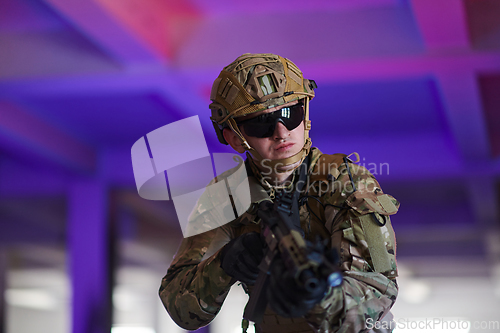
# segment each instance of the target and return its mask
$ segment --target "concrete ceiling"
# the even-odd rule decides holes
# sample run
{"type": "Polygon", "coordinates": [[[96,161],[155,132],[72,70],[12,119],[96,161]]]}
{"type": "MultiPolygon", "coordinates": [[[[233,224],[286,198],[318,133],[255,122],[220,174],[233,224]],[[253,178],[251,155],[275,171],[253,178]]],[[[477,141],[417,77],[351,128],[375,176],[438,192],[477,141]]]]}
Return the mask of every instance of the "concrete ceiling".
{"type": "MultiPolygon", "coordinates": [[[[311,106],[313,144],[326,153],[359,151],[365,166],[387,164],[390,168],[378,175],[384,189],[402,202],[401,211],[393,220],[400,239],[400,253],[405,256],[422,255],[423,246],[429,254],[460,255],[464,252],[486,259],[495,255],[485,238],[499,227],[500,123],[500,3],[495,0],[375,0],[255,1],[251,2],[190,0],[93,0],[0,0],[0,202],[10,209],[1,212],[2,222],[12,232],[1,235],[3,241],[18,242],[22,232],[15,232],[20,220],[43,228],[44,223],[36,218],[43,205],[32,205],[33,200],[49,197],[62,199],[62,204],[51,201],[51,214],[60,220],[68,184],[80,177],[93,177],[122,192],[117,197],[128,205],[135,190],[129,148],[141,136],[168,123],[198,114],[211,152],[230,152],[218,143],[208,118],[208,96],[212,82],[223,67],[245,52],[273,52],[292,59],[308,78],[315,79],[319,87],[311,106]]],[[[63,221],[47,223],[45,230],[62,230],[63,221]]],[[[131,209],[137,214],[146,208],[135,201],[131,209]]],[[[175,222],[166,222],[166,229],[180,231],[175,222]]],[[[40,239],[50,239],[40,231],[40,239]]]]}

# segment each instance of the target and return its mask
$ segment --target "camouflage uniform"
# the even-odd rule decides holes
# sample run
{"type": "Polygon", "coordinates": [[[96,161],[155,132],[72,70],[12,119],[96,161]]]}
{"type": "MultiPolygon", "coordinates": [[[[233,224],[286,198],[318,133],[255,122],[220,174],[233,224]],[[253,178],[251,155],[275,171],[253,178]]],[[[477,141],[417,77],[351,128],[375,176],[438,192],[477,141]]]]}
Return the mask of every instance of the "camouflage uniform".
{"type": "MultiPolygon", "coordinates": [[[[398,211],[399,203],[392,197],[383,193],[378,183],[371,173],[363,167],[350,162],[348,169],[342,158],[346,155],[323,155],[314,147],[310,154],[310,166],[308,172],[308,194],[318,196],[321,202],[311,200],[300,208],[301,224],[307,238],[313,240],[317,235],[331,240],[330,244],[340,255],[344,281],[341,287],[331,288],[320,302],[302,318],[283,318],[267,309],[262,323],[256,328],[258,332],[272,333],[285,332],[365,332],[368,318],[371,323],[384,317],[393,305],[397,295],[395,251],[395,240],[389,217],[398,211]]],[[[247,212],[232,222],[213,230],[184,239],[161,284],[160,297],[171,317],[181,327],[191,330],[207,325],[218,313],[233,282],[220,266],[219,250],[226,243],[244,233],[252,231],[260,231],[260,227],[256,222],[256,204],[252,204],[247,212]]],[[[270,188],[257,172],[250,180],[252,202],[256,203],[269,198],[270,188]]],[[[198,218],[204,218],[202,213],[198,218]]]]}

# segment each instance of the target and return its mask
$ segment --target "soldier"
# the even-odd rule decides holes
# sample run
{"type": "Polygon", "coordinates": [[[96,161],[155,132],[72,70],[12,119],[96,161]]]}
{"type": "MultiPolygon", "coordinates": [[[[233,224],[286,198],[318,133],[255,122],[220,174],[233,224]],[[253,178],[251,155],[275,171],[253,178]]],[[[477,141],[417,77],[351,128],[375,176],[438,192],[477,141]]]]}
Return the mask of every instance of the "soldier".
{"type": "Polygon", "coordinates": [[[256,331],[265,333],[320,332],[365,332],[388,313],[397,296],[395,249],[395,240],[389,216],[397,212],[399,204],[392,196],[383,193],[377,181],[371,173],[342,154],[328,155],[311,146],[309,112],[309,102],[314,96],[315,82],[303,78],[302,72],[289,60],[273,54],[244,54],[224,68],[213,84],[210,107],[215,130],[221,143],[228,144],[239,153],[247,152],[246,164],[249,175],[252,204],[246,213],[230,223],[204,233],[183,239],[179,249],[161,284],[160,297],[171,317],[181,327],[191,330],[207,325],[218,313],[229,290],[237,280],[245,286],[251,286],[255,283],[263,255],[263,245],[259,232],[258,202],[273,200],[277,192],[296,188],[301,171],[308,180],[299,195],[300,224],[307,240],[327,239],[329,248],[337,250],[344,281],[339,287],[327,287],[320,293],[309,293],[291,280],[279,258],[273,263],[268,291],[269,305],[260,324],[256,324],[256,331]]]}

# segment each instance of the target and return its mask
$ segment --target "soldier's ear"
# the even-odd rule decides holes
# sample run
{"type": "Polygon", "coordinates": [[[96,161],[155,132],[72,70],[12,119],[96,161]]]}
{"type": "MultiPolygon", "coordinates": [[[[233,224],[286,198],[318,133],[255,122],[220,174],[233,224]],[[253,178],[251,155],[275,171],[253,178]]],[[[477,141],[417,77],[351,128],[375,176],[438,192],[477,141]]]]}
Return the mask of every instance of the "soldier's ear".
{"type": "Polygon", "coordinates": [[[224,128],[223,130],[223,134],[224,138],[229,145],[237,152],[240,153],[244,153],[245,149],[243,148],[241,139],[230,129],[228,128],[224,128]]]}

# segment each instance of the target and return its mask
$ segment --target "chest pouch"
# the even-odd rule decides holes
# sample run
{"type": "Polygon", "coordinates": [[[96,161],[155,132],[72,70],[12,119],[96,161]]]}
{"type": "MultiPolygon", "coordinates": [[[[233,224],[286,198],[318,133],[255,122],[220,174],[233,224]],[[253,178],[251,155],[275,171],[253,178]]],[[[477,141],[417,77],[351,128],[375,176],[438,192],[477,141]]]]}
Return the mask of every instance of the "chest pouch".
{"type": "Polygon", "coordinates": [[[346,203],[354,210],[356,215],[358,215],[368,249],[375,271],[382,273],[392,279],[397,276],[396,255],[396,242],[394,233],[389,216],[395,214],[398,210],[399,206],[399,202],[391,196],[380,191],[356,191],[346,199],[346,203]]]}

